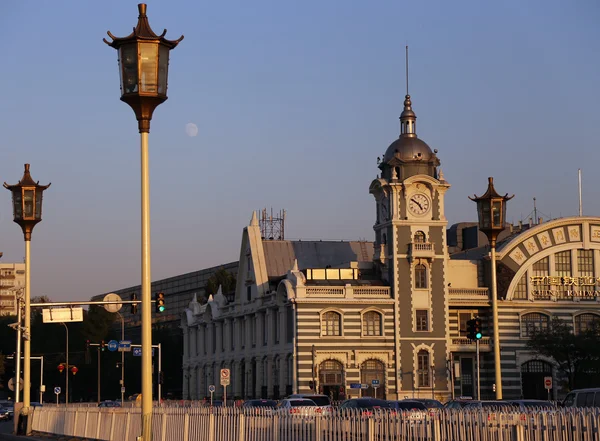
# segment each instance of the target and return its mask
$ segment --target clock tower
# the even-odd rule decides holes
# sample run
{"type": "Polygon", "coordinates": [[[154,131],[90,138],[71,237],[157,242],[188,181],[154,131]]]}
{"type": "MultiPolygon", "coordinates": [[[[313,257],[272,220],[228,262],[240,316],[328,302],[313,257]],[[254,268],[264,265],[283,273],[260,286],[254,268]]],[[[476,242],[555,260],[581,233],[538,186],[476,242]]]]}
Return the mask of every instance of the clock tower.
{"type": "Polygon", "coordinates": [[[448,259],[446,237],[447,221],[444,214],[444,196],[450,185],[444,180],[436,150],[432,149],[416,135],[416,116],[412,108],[411,96],[407,94],[404,103],[404,109],[400,117],[400,137],[390,145],[382,158],[378,158],[378,166],[382,174],[370,184],[370,192],[376,200],[375,243],[375,261],[381,270],[382,278],[389,284],[396,303],[395,322],[396,335],[395,352],[397,370],[398,398],[415,391],[415,396],[430,397],[433,389],[438,394],[446,394],[450,392],[446,363],[448,356],[448,315],[446,269],[448,259]]]}

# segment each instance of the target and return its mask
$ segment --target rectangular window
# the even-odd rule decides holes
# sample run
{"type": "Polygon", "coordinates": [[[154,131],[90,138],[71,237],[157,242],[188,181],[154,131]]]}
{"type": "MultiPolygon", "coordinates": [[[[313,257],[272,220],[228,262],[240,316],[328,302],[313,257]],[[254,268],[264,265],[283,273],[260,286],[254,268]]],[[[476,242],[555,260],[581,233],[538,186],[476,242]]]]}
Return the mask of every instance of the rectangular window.
{"type": "Polygon", "coordinates": [[[429,354],[427,351],[423,350],[418,353],[418,387],[430,387],[430,377],[429,354]]]}
{"type": "Polygon", "coordinates": [[[235,323],[236,323],[234,319],[233,318],[230,322],[230,347],[232,351],[235,349],[235,323]]]}
{"type": "Polygon", "coordinates": [[[427,269],[425,265],[421,264],[415,266],[415,288],[418,289],[427,289],[427,269]]]}
{"type": "MultiPolygon", "coordinates": [[[[571,263],[571,250],[555,253],[555,276],[572,276],[571,263]]],[[[565,292],[572,289],[572,286],[561,285],[555,287],[557,291],[565,292]]]]}
{"type": "Polygon", "coordinates": [[[251,341],[252,347],[255,347],[256,343],[256,317],[254,316],[253,315],[250,319],[250,327],[251,341]]]}
{"type": "Polygon", "coordinates": [[[527,274],[524,274],[519,281],[519,282],[515,288],[513,295],[513,299],[526,300],[527,298],[527,274]]]}
{"type": "Polygon", "coordinates": [[[273,325],[274,343],[277,344],[279,343],[279,335],[280,337],[279,328],[279,311],[280,310],[277,309],[273,310],[273,325]]]}
{"type": "Polygon", "coordinates": [[[590,277],[594,277],[594,254],[593,250],[586,250],[579,249],[577,252],[577,259],[579,276],[583,277],[586,276],[590,277]]]}
{"type": "Polygon", "coordinates": [[[429,312],[428,310],[416,310],[415,315],[416,313],[416,331],[429,331],[429,322],[428,318],[429,312]]]}
{"type": "MultiPolygon", "coordinates": [[[[546,257],[538,261],[533,264],[532,269],[533,276],[538,276],[545,277],[549,276],[549,257],[546,257]]],[[[539,293],[535,297],[542,299],[549,299],[551,295],[547,292],[551,289],[549,283],[544,285],[536,285],[531,288],[539,293]]]]}
{"type": "Polygon", "coordinates": [[[251,301],[252,293],[252,289],[251,285],[248,285],[247,288],[247,301],[249,302],[251,301]]]}

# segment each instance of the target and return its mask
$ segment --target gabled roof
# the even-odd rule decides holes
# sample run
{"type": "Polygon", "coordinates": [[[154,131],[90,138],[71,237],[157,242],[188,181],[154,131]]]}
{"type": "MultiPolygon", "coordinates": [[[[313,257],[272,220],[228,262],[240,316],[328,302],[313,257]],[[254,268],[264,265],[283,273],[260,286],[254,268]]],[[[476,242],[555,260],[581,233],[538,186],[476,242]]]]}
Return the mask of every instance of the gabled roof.
{"type": "Polygon", "coordinates": [[[268,277],[273,278],[284,276],[293,266],[295,258],[297,260],[299,269],[313,268],[342,267],[351,262],[372,262],[374,247],[373,242],[359,241],[336,242],[332,241],[311,241],[263,240],[263,244],[268,277]]]}

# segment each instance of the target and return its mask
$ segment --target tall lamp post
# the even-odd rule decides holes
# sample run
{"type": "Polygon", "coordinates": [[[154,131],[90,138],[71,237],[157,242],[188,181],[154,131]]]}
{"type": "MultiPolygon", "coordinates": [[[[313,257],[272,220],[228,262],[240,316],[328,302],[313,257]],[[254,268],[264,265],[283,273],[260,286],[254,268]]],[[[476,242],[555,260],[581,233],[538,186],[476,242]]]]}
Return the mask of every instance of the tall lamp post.
{"type": "MultiPolygon", "coordinates": [[[[42,201],[43,193],[51,184],[44,186],[33,180],[30,174],[30,164],[24,164],[24,175],[16,185],[10,185],[5,182],[4,187],[11,191],[12,197],[14,222],[20,225],[24,234],[25,248],[25,281],[24,304],[24,328],[23,337],[24,341],[23,350],[24,359],[23,366],[23,405],[22,416],[26,419],[30,408],[31,362],[30,356],[31,342],[31,310],[30,305],[31,301],[30,284],[30,247],[31,237],[34,226],[42,220],[42,201]]],[[[27,427],[27,421],[24,426],[27,427]]]]}
{"type": "Polygon", "coordinates": [[[491,250],[491,263],[492,289],[493,331],[494,361],[496,392],[496,399],[502,399],[502,383],[499,330],[498,315],[497,283],[496,278],[496,242],[499,235],[505,228],[506,210],[506,202],[514,197],[507,194],[503,196],[497,193],[493,184],[493,177],[488,177],[488,187],[486,193],[479,197],[475,195],[468,198],[477,203],[479,228],[488,238],[491,250]]]}
{"type": "Polygon", "coordinates": [[[151,298],[150,233],[150,211],[148,157],[148,137],[153,110],[167,99],[167,81],[170,50],[176,47],[183,37],[176,40],[165,40],[166,29],[161,35],[155,34],[151,28],[146,13],[146,4],[138,4],[139,15],[137,25],[129,36],[118,38],[108,32],[111,42],[104,39],[104,42],[118,51],[119,70],[121,82],[121,100],[130,105],[136,116],[141,137],[141,236],[142,274],[141,289],[142,351],[142,441],[151,441],[152,395],[152,373],[151,298]]]}

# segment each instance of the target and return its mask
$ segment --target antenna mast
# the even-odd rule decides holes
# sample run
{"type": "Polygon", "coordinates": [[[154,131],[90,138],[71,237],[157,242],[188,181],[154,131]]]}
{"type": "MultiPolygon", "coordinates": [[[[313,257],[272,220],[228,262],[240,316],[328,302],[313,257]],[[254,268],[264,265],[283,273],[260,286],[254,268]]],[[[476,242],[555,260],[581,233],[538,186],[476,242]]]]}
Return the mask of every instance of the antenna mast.
{"type": "Polygon", "coordinates": [[[578,181],[579,201],[579,216],[583,216],[582,205],[582,174],[581,169],[578,169],[578,181]]]}
{"type": "Polygon", "coordinates": [[[533,200],[534,208],[534,220],[536,226],[539,223],[537,214],[536,199],[534,196],[533,200]]]}
{"type": "Polygon", "coordinates": [[[408,97],[409,93],[409,69],[408,50],[408,44],[405,48],[405,55],[406,59],[405,63],[406,67],[406,94],[408,97]]]}

